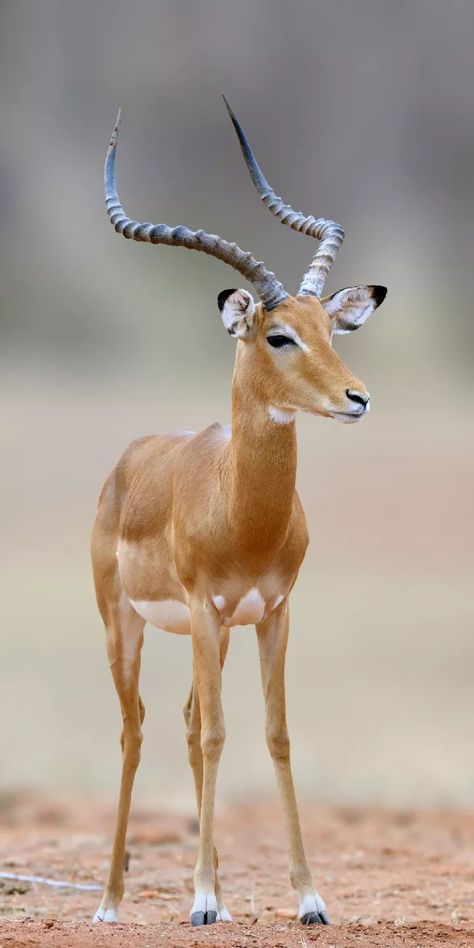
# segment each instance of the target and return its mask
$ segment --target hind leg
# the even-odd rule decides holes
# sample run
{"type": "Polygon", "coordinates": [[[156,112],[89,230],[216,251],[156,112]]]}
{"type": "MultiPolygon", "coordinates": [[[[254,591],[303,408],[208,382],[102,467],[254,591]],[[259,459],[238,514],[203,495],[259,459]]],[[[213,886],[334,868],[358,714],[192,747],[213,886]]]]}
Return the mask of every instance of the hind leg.
{"type": "MultiPolygon", "coordinates": [[[[189,762],[192,769],[195,786],[198,816],[200,816],[202,797],[203,765],[203,759],[201,747],[201,719],[199,701],[196,687],[193,683],[187,700],[183,710],[186,726],[189,762]]],[[[215,892],[218,910],[217,920],[231,922],[232,918],[224,903],[220,881],[218,875],[218,854],[214,846],[213,856],[215,872],[215,892]]],[[[229,644],[229,629],[222,628],[221,632],[220,645],[220,663],[222,668],[224,664],[229,644]]]]}
{"type": "Polygon", "coordinates": [[[101,903],[94,917],[94,921],[114,922],[118,920],[118,908],[124,892],[124,871],[126,836],[133,784],[140,757],[142,738],[141,724],[144,718],[145,710],[139,694],[139,674],[144,622],[133,609],[121,591],[102,613],[106,624],[106,640],[109,663],[120,703],[123,721],[121,738],[122,756],[122,771],[115,833],[109,874],[101,903]]]}

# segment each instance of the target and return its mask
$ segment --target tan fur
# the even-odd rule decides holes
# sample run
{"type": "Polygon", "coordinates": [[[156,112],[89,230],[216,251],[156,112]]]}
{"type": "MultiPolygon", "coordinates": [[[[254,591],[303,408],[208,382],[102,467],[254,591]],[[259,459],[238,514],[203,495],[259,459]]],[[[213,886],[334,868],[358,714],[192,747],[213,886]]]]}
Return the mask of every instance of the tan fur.
{"type": "Polygon", "coordinates": [[[222,899],[216,873],[217,859],[213,844],[213,812],[217,769],[225,734],[220,695],[221,673],[229,635],[213,602],[215,596],[225,599],[225,615],[230,617],[249,590],[256,589],[265,603],[265,613],[257,628],[267,715],[267,742],[275,764],[287,824],[292,882],[301,899],[314,891],[303,848],[291,772],[285,713],[284,666],[288,627],[288,599],[309,542],[304,514],[295,488],[296,462],[295,423],[278,424],[269,417],[269,405],[282,409],[298,409],[322,415],[348,411],[347,388],[367,394],[362,382],[353,377],[331,346],[331,320],[315,297],[289,298],[268,314],[258,305],[251,337],[238,342],[232,389],[231,438],[218,423],[195,435],[152,436],[136,441],[127,449],[102,489],[92,540],[92,553],[98,604],[107,630],[111,666],[123,713],[123,771],[117,825],[110,874],[100,911],[116,910],[123,893],[123,865],[126,831],[133,778],[139,761],[143,713],[138,687],[143,622],[135,614],[128,600],[174,600],[189,605],[195,676],[186,709],[190,761],[193,768],[200,821],[200,844],[195,876],[196,891],[215,894],[222,909],[222,899]],[[309,351],[296,347],[284,353],[270,349],[266,336],[270,329],[286,324],[296,331],[309,351]],[[134,658],[129,668],[123,654],[131,648],[134,658]]]}

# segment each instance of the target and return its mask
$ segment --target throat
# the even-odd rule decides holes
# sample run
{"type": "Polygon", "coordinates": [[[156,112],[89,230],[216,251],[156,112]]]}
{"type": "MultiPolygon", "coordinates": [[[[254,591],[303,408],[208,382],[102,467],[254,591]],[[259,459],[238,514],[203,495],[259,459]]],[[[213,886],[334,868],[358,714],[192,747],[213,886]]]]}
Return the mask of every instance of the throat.
{"type": "Polygon", "coordinates": [[[272,405],[268,406],[268,415],[272,421],[278,424],[289,424],[293,422],[295,417],[295,412],[290,410],[284,409],[279,409],[272,405]]]}
{"type": "Polygon", "coordinates": [[[229,447],[231,461],[230,506],[231,522],[243,545],[250,551],[276,550],[281,547],[287,535],[292,513],[295,491],[296,467],[296,436],[294,420],[287,412],[284,419],[272,416],[268,406],[260,401],[247,390],[243,392],[234,384],[232,396],[232,435],[229,447]]]}

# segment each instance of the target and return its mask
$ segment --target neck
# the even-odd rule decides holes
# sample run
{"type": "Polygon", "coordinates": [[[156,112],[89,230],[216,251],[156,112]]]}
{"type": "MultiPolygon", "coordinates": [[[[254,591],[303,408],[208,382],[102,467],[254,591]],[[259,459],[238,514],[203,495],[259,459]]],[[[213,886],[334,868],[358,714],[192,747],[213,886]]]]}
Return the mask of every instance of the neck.
{"type": "Polygon", "coordinates": [[[238,363],[234,372],[232,392],[232,435],[229,447],[231,460],[230,501],[231,522],[243,546],[250,552],[275,551],[281,547],[287,535],[294,501],[296,472],[296,434],[294,421],[274,413],[272,418],[268,407],[260,398],[252,383],[238,363]]]}

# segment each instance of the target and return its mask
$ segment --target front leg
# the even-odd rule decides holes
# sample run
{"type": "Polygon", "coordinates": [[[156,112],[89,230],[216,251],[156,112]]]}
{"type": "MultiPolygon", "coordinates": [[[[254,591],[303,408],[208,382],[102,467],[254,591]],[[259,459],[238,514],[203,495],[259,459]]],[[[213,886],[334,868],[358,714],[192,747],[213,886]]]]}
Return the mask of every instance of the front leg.
{"type": "Polygon", "coordinates": [[[288,599],[285,599],[257,629],[262,679],[266,710],[266,739],[273,760],[284,811],[289,851],[290,882],[298,893],[300,901],[299,916],[303,924],[329,924],[325,903],[315,889],[304,851],[290,760],[290,746],[286,721],[285,682],[285,661],[289,628],[288,599]]]}
{"type": "Polygon", "coordinates": [[[208,925],[217,921],[218,909],[215,888],[215,878],[213,829],[215,792],[218,766],[225,738],[225,731],[221,700],[220,620],[213,606],[194,601],[191,604],[191,626],[193,649],[193,674],[198,696],[201,718],[202,786],[199,853],[194,875],[195,897],[190,917],[192,925],[208,925]]]}

